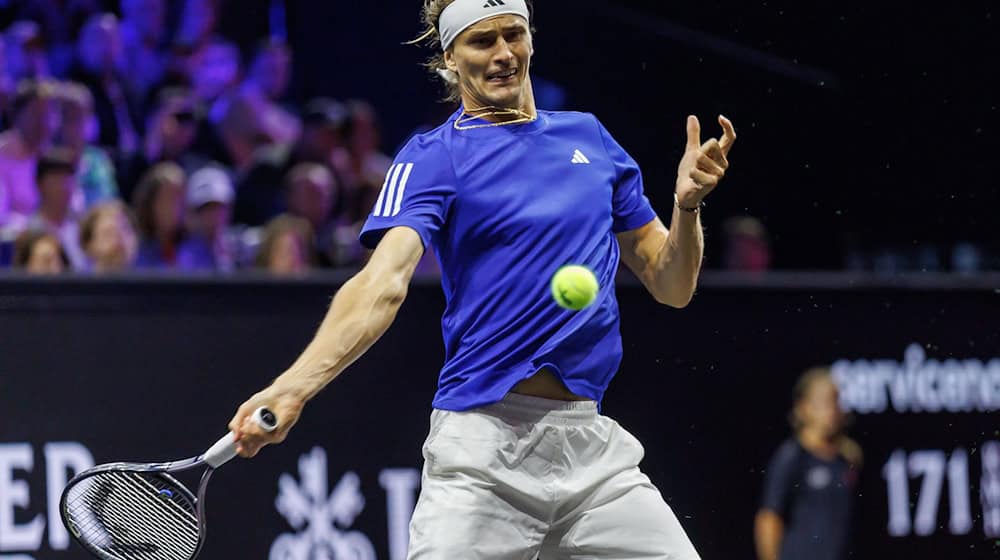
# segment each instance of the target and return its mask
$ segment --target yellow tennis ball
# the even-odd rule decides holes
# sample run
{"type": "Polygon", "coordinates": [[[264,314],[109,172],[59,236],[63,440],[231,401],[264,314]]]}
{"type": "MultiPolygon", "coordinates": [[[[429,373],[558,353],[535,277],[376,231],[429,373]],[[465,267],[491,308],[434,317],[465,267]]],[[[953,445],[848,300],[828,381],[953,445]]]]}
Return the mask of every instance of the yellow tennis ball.
{"type": "Polygon", "coordinates": [[[589,268],[578,265],[566,265],[559,269],[551,279],[551,293],[557,304],[566,309],[579,311],[593,303],[599,291],[599,284],[594,274],[589,268]]]}

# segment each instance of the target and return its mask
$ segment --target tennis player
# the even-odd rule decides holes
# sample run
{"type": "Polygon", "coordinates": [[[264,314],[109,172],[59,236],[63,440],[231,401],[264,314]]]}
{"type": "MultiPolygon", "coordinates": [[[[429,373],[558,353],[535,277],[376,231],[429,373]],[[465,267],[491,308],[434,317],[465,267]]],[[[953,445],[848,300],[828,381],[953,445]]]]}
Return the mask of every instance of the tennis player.
{"type": "Polygon", "coordinates": [[[374,252],[369,263],[340,289],[313,341],[287,371],[241,406],[231,423],[244,457],[252,457],[264,445],[282,441],[308,401],[370,347],[390,325],[406,295],[408,282],[426,247],[432,247],[440,263],[447,305],[442,322],[446,353],[426,440],[421,494],[411,522],[409,559],[510,559],[611,558],[691,560],[699,556],[660,493],[638,467],[644,452],[639,442],[613,420],[598,413],[598,405],[623,356],[614,279],[621,257],[659,303],[683,308],[693,296],[702,259],[701,202],[722,180],[736,135],[731,122],[719,116],[724,136],[701,143],[699,120],[688,117],[686,150],[679,167],[669,232],[648,203],[638,165],[592,114],[536,110],[529,72],[534,47],[527,0],[425,0],[423,13],[429,39],[442,49],[429,65],[442,77],[461,106],[441,127],[413,138],[399,153],[360,237],[374,252]],[[594,304],[579,312],[565,311],[549,296],[549,279],[568,262],[593,269],[602,288],[594,304]],[[272,408],[282,424],[275,433],[264,433],[248,419],[260,405],[272,408]]]}

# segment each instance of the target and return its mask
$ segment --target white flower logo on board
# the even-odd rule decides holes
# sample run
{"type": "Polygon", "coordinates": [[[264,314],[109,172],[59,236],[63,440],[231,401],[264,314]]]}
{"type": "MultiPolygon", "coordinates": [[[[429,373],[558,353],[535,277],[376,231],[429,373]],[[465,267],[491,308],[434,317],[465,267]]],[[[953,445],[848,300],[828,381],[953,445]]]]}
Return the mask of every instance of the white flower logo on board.
{"type": "Polygon", "coordinates": [[[287,473],[281,475],[278,482],[279,492],[275,503],[278,511],[296,532],[281,534],[272,545],[269,556],[269,560],[376,560],[374,548],[369,538],[361,532],[349,528],[364,508],[365,500],[360,488],[360,479],[356,473],[348,472],[343,475],[332,491],[328,493],[328,478],[327,455],[324,449],[315,447],[299,459],[299,481],[287,473]]]}

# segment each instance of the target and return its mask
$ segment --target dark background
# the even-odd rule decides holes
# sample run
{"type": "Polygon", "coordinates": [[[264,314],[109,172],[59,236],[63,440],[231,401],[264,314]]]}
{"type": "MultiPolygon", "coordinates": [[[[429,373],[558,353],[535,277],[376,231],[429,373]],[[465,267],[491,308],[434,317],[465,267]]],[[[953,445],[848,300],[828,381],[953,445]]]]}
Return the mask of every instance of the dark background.
{"type": "MultiPolygon", "coordinates": [[[[752,556],[752,526],[767,460],[789,431],[786,420],[793,381],[807,367],[840,359],[901,360],[906,346],[923,344],[929,359],[993,359],[1000,342],[996,326],[997,293],[979,283],[910,286],[855,280],[859,288],[825,288],[816,280],[797,286],[779,278],[749,286],[735,286],[725,277],[709,275],[698,298],[682,312],[654,305],[639,285],[619,286],[626,357],[604,403],[604,411],[638,436],[648,451],[642,467],[657,484],[705,558],[747,558],[752,556]]],[[[31,442],[36,454],[34,471],[12,475],[31,484],[31,505],[15,510],[18,524],[46,511],[42,447],[48,441],[79,441],[90,449],[96,461],[174,459],[197,453],[221,435],[236,406],[289,364],[312,335],[336,282],[318,281],[291,285],[251,280],[234,283],[159,280],[147,282],[5,282],[0,285],[0,399],[7,419],[0,423],[0,443],[31,442]]],[[[279,534],[293,531],[274,509],[279,472],[297,475],[298,457],[318,445],[328,450],[330,487],[349,469],[359,473],[367,503],[353,527],[371,537],[380,558],[387,558],[385,495],[378,482],[379,471],[392,467],[421,467],[420,449],[442,353],[438,322],[443,300],[437,285],[417,283],[388,335],[311,404],[285,445],[265,451],[258,460],[229,465],[214,477],[208,496],[211,531],[205,558],[261,558],[279,534]]],[[[857,559],[995,558],[995,542],[984,538],[979,497],[980,445],[998,438],[994,413],[888,414],[857,416],[852,432],[864,448],[866,464],[858,491],[857,559]],[[887,535],[887,495],[882,470],[892,452],[934,449],[950,454],[958,446],[968,450],[973,528],[967,536],[948,536],[948,482],[937,505],[940,525],[932,536],[896,538],[887,535]]],[[[81,552],[42,552],[34,558],[84,558],[81,552]]],[[[910,478],[911,515],[922,481],[910,478]]]]}

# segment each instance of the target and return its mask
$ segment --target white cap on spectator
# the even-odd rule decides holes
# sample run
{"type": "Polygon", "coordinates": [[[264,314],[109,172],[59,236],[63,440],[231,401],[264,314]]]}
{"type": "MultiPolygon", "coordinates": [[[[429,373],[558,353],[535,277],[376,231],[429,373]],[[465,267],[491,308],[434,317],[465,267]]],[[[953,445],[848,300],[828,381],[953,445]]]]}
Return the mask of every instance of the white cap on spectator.
{"type": "Polygon", "coordinates": [[[215,167],[204,167],[193,173],[189,180],[187,194],[187,203],[190,208],[198,208],[208,203],[213,202],[225,204],[232,204],[235,197],[235,192],[229,175],[222,169],[215,167]]]}

